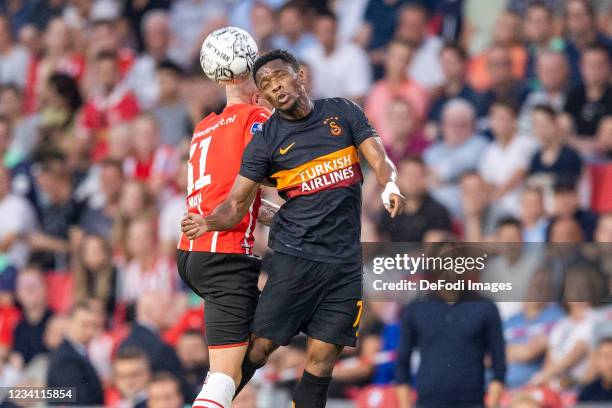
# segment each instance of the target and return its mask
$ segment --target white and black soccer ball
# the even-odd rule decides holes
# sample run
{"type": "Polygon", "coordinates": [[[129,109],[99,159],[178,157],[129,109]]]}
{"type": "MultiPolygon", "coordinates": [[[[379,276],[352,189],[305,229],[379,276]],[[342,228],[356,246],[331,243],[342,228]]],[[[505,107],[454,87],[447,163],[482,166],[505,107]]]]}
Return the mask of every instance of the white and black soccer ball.
{"type": "Polygon", "coordinates": [[[257,58],[258,48],[254,39],[245,31],[236,27],[226,27],[217,30],[208,35],[202,45],[200,53],[200,62],[203,70],[207,77],[217,82],[228,82],[233,83],[242,81],[250,74],[256,58],[257,58]]]}

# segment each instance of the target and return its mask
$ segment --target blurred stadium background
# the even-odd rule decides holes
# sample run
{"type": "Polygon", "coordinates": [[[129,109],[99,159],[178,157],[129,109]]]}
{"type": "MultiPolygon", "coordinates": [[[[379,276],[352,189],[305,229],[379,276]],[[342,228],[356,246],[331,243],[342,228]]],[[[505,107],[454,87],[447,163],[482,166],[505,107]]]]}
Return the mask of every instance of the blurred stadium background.
{"type": "MultiPolygon", "coordinates": [[[[261,52],[284,47],[302,60],[313,97],[348,97],[362,105],[400,171],[399,185],[407,197],[408,213],[391,221],[381,207],[375,180],[365,170],[362,241],[418,242],[422,241],[598,243],[601,249],[612,241],[612,0],[303,0],[4,0],[0,1],[0,353],[0,386],[60,384],[65,378],[62,368],[74,363],[62,352],[65,341],[81,345],[81,356],[94,368],[73,379],[82,405],[146,406],[174,408],[190,403],[207,371],[202,303],[179,282],[174,259],[184,201],[188,142],[195,123],[224,106],[224,90],[204,78],[198,60],[201,42],[210,31],[228,24],[244,28],[257,40],[261,52]]],[[[612,406],[612,311],[595,301],[565,302],[562,295],[555,304],[499,306],[504,327],[507,373],[504,407],[567,407],[596,398],[608,398],[603,406],[612,406]]],[[[335,371],[329,407],[398,407],[394,397],[394,361],[401,331],[399,321],[400,303],[367,302],[358,349],[348,351],[335,371]]],[[[277,352],[234,407],[282,407],[305,358],[303,338],[277,352]]],[[[612,259],[604,256],[592,263],[577,255],[569,266],[597,275],[599,289],[612,285],[612,259]]],[[[520,256],[503,260],[507,269],[531,274],[552,264],[545,259],[525,260],[520,256]]],[[[265,257],[267,230],[258,226],[256,251],[265,257]]],[[[265,191],[271,200],[279,200],[273,191],[265,191]]]]}

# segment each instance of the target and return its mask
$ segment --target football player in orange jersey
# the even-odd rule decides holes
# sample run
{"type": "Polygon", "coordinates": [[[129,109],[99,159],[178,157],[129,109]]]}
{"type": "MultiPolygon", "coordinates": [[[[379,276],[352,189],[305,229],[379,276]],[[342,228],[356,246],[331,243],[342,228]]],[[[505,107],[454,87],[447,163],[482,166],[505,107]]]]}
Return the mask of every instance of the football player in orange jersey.
{"type": "MultiPolygon", "coordinates": [[[[206,233],[195,239],[188,239],[185,234],[181,234],[177,262],[180,276],[193,291],[205,299],[205,325],[209,350],[210,370],[202,389],[194,403],[194,407],[226,408],[230,406],[237,385],[241,379],[241,367],[248,345],[251,325],[259,295],[257,284],[260,270],[260,260],[253,255],[254,231],[256,220],[267,224],[276,210],[274,205],[261,200],[260,191],[256,191],[247,198],[249,210],[231,230],[206,233]]],[[[188,164],[188,186],[187,205],[188,213],[203,215],[210,214],[215,207],[225,200],[231,189],[240,167],[242,154],[254,131],[259,130],[270,114],[267,103],[262,99],[250,75],[242,82],[224,84],[227,101],[225,109],[218,115],[213,113],[202,120],[195,128],[191,143],[188,164]]]]}

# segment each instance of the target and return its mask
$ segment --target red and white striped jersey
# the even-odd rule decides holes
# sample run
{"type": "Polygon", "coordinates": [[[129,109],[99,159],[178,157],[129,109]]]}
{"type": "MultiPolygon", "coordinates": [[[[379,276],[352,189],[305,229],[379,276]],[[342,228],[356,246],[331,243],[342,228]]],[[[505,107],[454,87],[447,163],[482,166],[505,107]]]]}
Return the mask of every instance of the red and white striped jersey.
{"type": "MultiPolygon", "coordinates": [[[[188,211],[206,216],[225,200],[229,193],[239,172],[243,151],[252,138],[253,132],[259,129],[271,114],[267,109],[258,106],[245,104],[236,104],[225,108],[221,115],[211,114],[201,121],[195,128],[191,143],[188,165],[188,178],[187,207],[188,211]]],[[[178,248],[182,250],[208,252],[252,254],[254,240],[253,233],[261,200],[260,194],[258,193],[247,214],[231,231],[209,231],[192,242],[182,233],[178,248]]]]}

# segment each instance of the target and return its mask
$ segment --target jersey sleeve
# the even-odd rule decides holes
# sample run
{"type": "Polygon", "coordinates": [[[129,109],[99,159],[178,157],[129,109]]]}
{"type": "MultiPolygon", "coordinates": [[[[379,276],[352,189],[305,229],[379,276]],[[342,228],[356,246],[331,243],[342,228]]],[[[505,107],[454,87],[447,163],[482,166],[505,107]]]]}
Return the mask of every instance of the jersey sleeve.
{"type": "Polygon", "coordinates": [[[260,108],[255,109],[249,114],[245,128],[244,139],[245,145],[246,147],[252,138],[254,133],[262,130],[263,125],[269,118],[271,114],[270,111],[262,107],[258,107],[260,108]]]}
{"type": "Polygon", "coordinates": [[[269,174],[271,167],[271,162],[268,147],[262,131],[259,130],[254,133],[252,138],[246,147],[243,154],[241,166],[239,174],[242,176],[258,183],[262,182],[269,174]]]}
{"type": "Polygon", "coordinates": [[[347,105],[349,124],[352,132],[353,142],[357,147],[365,140],[370,137],[374,137],[378,136],[375,130],[371,125],[362,109],[355,103],[349,100],[345,100],[347,105]]]}

